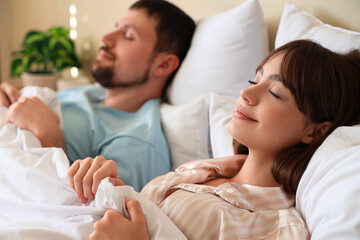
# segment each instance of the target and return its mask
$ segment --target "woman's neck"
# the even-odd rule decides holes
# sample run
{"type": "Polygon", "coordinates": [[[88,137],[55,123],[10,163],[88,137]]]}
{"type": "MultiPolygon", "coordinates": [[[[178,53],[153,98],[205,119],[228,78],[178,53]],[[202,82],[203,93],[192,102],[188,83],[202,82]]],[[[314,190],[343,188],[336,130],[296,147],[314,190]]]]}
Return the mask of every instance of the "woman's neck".
{"type": "Polygon", "coordinates": [[[266,187],[276,187],[280,186],[275,180],[272,174],[271,169],[272,164],[273,160],[265,157],[256,156],[256,154],[249,154],[242,167],[238,173],[230,180],[236,182],[243,184],[247,184],[252,185],[266,187]]]}

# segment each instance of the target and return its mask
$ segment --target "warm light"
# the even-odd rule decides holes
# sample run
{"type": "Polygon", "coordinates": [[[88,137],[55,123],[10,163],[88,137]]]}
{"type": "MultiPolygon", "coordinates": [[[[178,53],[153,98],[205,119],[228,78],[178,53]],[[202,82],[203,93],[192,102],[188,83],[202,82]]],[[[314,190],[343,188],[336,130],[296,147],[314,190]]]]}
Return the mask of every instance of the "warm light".
{"type": "Polygon", "coordinates": [[[76,28],[77,26],[77,20],[75,16],[72,16],[72,18],[71,16],[69,20],[70,24],[71,29],[72,28],[76,28]]]}
{"type": "Polygon", "coordinates": [[[69,10],[70,16],[69,20],[70,28],[70,37],[72,40],[76,40],[77,38],[77,29],[76,31],[77,24],[77,20],[76,15],[77,11],[76,7],[74,3],[73,3],[69,5],[69,10]]]}
{"type": "Polygon", "coordinates": [[[73,41],[74,40],[77,38],[77,33],[76,29],[71,29],[70,32],[70,37],[73,41]]]}
{"type": "Polygon", "coordinates": [[[70,4],[69,9],[70,16],[71,15],[76,15],[77,10],[75,4],[70,4]]]}
{"type": "Polygon", "coordinates": [[[73,66],[70,70],[70,75],[71,73],[72,78],[77,78],[79,73],[78,70],[78,68],[74,67],[73,66]]]}

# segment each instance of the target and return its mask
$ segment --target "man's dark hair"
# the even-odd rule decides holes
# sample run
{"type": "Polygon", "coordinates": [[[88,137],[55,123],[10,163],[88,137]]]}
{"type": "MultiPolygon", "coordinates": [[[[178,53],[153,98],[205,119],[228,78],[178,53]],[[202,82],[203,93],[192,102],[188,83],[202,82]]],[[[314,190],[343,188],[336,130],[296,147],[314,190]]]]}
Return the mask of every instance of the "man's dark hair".
{"type": "MultiPolygon", "coordinates": [[[[157,21],[157,25],[156,29],[158,38],[154,50],[155,53],[165,52],[169,52],[173,53],[179,57],[180,65],[184,59],[189,48],[191,43],[192,38],[195,28],[195,24],[192,18],[187,15],[186,13],[176,6],[164,0],[141,0],[134,3],[129,9],[146,9],[150,17],[155,17],[157,21]]],[[[168,80],[166,87],[169,85],[172,79],[176,72],[176,70],[168,80]]]]}

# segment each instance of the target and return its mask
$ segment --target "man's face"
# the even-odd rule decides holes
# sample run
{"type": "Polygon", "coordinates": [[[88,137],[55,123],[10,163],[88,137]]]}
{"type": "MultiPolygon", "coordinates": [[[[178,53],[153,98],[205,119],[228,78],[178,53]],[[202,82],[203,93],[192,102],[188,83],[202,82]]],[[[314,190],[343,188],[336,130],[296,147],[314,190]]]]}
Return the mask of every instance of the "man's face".
{"type": "Polygon", "coordinates": [[[156,25],[157,23],[155,19],[148,16],[146,10],[141,9],[128,11],[125,15],[116,25],[115,30],[103,36],[102,41],[105,45],[101,47],[96,61],[92,68],[93,75],[98,82],[106,88],[125,87],[129,87],[146,83],[149,78],[154,57],[153,49],[157,41],[156,25]]]}

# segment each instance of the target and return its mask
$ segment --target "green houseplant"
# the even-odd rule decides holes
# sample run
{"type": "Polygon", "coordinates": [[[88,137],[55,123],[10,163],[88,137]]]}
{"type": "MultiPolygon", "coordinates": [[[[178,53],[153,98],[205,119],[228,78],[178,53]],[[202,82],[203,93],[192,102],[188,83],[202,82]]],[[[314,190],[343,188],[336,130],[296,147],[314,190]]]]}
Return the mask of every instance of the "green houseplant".
{"type": "Polygon", "coordinates": [[[11,76],[24,76],[24,73],[37,74],[34,78],[39,80],[50,74],[53,75],[68,67],[74,67],[81,68],[81,64],[75,52],[75,45],[69,36],[69,30],[63,27],[52,27],[45,31],[30,31],[26,33],[21,49],[12,53],[11,76]]]}

